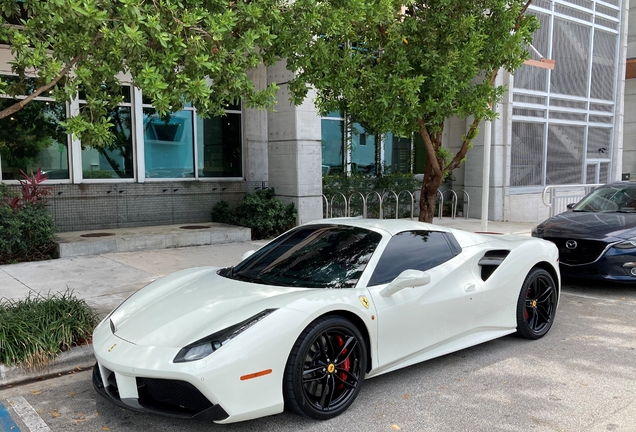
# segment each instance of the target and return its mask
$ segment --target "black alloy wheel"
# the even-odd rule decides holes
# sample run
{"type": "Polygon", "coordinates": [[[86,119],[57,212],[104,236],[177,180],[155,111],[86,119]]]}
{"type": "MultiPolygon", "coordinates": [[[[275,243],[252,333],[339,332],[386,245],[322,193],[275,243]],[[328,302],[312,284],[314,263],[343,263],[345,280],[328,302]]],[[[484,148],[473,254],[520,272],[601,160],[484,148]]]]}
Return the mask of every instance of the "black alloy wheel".
{"type": "Polygon", "coordinates": [[[517,306],[517,335],[524,338],[531,339],[537,339],[542,337],[550,330],[555,318],[558,299],[558,288],[550,273],[545,270],[538,268],[534,268],[527,276],[522,286],[517,306]]]}
{"type": "Polygon", "coordinates": [[[356,326],[346,319],[334,315],[315,320],[303,331],[296,342],[288,359],[283,380],[283,390],[286,406],[297,413],[314,419],[325,420],[338,416],[350,406],[358,395],[366,372],[367,352],[365,341],[356,326]]]}

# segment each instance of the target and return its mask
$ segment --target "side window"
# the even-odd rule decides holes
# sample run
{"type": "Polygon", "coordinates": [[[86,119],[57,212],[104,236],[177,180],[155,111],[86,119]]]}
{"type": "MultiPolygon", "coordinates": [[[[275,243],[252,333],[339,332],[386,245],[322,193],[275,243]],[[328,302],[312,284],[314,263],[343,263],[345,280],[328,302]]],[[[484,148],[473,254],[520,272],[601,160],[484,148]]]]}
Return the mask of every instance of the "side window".
{"type": "Polygon", "coordinates": [[[457,253],[452,250],[444,233],[431,231],[407,231],[395,235],[389,242],[383,253],[369,282],[369,287],[390,282],[405,270],[410,269],[425,271],[453,258],[457,253]]]}

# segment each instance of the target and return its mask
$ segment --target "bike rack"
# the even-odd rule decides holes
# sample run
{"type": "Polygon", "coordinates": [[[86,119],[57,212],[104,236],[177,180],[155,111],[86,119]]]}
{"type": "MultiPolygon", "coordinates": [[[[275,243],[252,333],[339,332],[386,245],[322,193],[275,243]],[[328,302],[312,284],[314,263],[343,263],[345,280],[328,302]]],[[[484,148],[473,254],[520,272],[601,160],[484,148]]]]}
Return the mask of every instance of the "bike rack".
{"type": "Polygon", "coordinates": [[[467,220],[469,217],[469,207],[470,203],[469,194],[464,190],[459,190],[456,192],[462,192],[464,195],[465,200],[464,201],[464,209],[463,208],[464,218],[467,220]]]}
{"type": "MultiPolygon", "coordinates": [[[[403,190],[398,193],[392,190],[388,190],[381,193],[377,191],[372,191],[365,195],[358,191],[354,191],[347,197],[343,193],[338,192],[332,196],[330,200],[323,193],[322,197],[324,204],[324,213],[325,217],[333,217],[334,209],[334,201],[342,198],[344,206],[343,217],[352,217],[352,200],[355,196],[359,196],[362,200],[362,218],[368,218],[369,212],[369,200],[374,196],[378,198],[379,213],[378,215],[379,219],[384,219],[384,206],[388,197],[392,195],[396,199],[395,208],[395,219],[399,218],[400,199],[404,193],[410,198],[411,210],[410,220],[413,220],[415,215],[415,208],[420,190],[415,191],[403,190]]],[[[451,218],[455,220],[458,206],[458,193],[462,193],[464,198],[463,209],[465,219],[469,218],[470,198],[468,192],[461,190],[455,191],[451,189],[443,191],[437,190],[436,198],[439,202],[438,218],[442,220],[443,214],[444,198],[447,193],[451,193],[451,218]]]]}
{"type": "Polygon", "coordinates": [[[441,193],[443,196],[446,192],[450,192],[452,194],[451,201],[451,218],[455,220],[456,215],[457,205],[458,197],[457,199],[457,194],[452,189],[448,189],[441,193]]]}
{"type": "Polygon", "coordinates": [[[365,197],[361,192],[355,191],[349,196],[348,203],[348,216],[351,217],[351,202],[352,198],[356,195],[359,195],[362,199],[363,208],[362,217],[366,219],[367,217],[367,202],[365,197]]]}
{"type": "Polygon", "coordinates": [[[383,219],[383,199],[379,192],[375,191],[372,191],[366,195],[366,201],[368,205],[369,197],[370,195],[375,194],[379,199],[379,219],[383,219]]]}
{"type": "Polygon", "coordinates": [[[324,202],[325,206],[325,211],[323,212],[324,216],[324,218],[328,218],[330,217],[329,208],[329,202],[327,198],[324,194],[322,194],[322,198],[324,202]]]}
{"type": "Polygon", "coordinates": [[[396,201],[395,213],[395,217],[397,220],[398,216],[399,204],[399,200],[398,195],[392,190],[387,191],[383,192],[382,197],[383,195],[383,203],[389,195],[390,194],[392,194],[396,201]]]}
{"type": "Polygon", "coordinates": [[[331,199],[331,204],[330,202],[331,209],[331,213],[330,217],[334,218],[333,217],[333,202],[335,198],[339,195],[343,198],[344,204],[344,212],[343,216],[347,217],[348,213],[348,207],[347,200],[346,196],[342,193],[338,192],[331,199]]]}
{"type": "Polygon", "coordinates": [[[398,204],[396,204],[396,209],[399,209],[399,198],[403,193],[407,193],[410,196],[411,200],[411,214],[410,219],[413,220],[414,216],[415,199],[413,194],[409,191],[408,190],[404,190],[397,194],[397,200],[398,204]]]}

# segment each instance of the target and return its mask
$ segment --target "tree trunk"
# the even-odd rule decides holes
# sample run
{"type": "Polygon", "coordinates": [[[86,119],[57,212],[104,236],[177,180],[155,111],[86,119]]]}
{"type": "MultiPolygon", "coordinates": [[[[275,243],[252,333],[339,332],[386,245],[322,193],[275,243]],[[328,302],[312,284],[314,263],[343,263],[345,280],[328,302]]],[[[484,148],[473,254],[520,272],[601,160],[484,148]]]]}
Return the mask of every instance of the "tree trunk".
{"type": "Polygon", "coordinates": [[[430,166],[430,157],[427,161],[422,185],[420,195],[420,211],[418,220],[422,222],[432,223],[435,215],[435,211],[437,192],[443,181],[443,176],[435,176],[433,172],[432,166],[430,166]]]}

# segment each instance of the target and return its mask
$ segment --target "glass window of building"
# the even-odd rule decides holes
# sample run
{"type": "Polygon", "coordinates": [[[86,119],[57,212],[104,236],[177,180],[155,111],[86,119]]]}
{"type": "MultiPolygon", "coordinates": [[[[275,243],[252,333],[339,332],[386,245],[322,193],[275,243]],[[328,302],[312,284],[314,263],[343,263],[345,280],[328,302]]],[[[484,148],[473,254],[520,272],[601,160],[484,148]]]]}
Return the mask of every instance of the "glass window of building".
{"type": "MultiPolygon", "coordinates": [[[[131,103],[131,86],[124,86],[120,89],[123,96],[123,103],[110,113],[112,140],[108,145],[101,147],[90,147],[82,146],[82,179],[123,179],[134,178],[133,117],[131,103]]],[[[84,95],[80,91],[80,108],[81,110],[84,95]]]]}
{"type": "Polygon", "coordinates": [[[152,106],[144,101],[143,116],[144,158],[147,178],[199,178],[242,177],[242,130],[240,104],[228,104],[226,108],[227,114],[221,117],[202,118],[196,114],[196,110],[189,103],[180,111],[161,117],[152,106]]]}
{"type": "Polygon", "coordinates": [[[389,132],[384,137],[384,174],[395,173],[411,173],[411,146],[412,148],[411,138],[405,138],[396,136],[389,132]]]}
{"type": "MultiPolygon", "coordinates": [[[[38,97],[13,114],[0,120],[0,153],[2,177],[3,181],[17,180],[21,178],[20,170],[28,174],[37,171],[40,167],[50,180],[64,180],[70,178],[69,171],[68,136],[60,123],[66,119],[66,103],[56,103],[52,98],[38,97]]],[[[0,111],[16,103],[16,99],[7,98],[0,96],[0,111]]],[[[25,94],[31,93],[27,89],[36,83],[27,79],[25,94]]]]}
{"type": "Polygon", "coordinates": [[[344,118],[337,112],[332,112],[321,119],[322,163],[322,171],[323,175],[343,173],[344,161],[345,127],[344,118]]]}
{"type": "Polygon", "coordinates": [[[362,125],[358,123],[353,123],[351,137],[351,169],[352,173],[372,174],[376,174],[376,143],[375,136],[368,133],[362,125]]]}
{"type": "Polygon", "coordinates": [[[529,192],[536,192],[547,185],[591,183],[608,179],[614,142],[615,107],[619,57],[617,53],[621,19],[621,1],[607,2],[588,0],[575,2],[560,0],[538,0],[531,5],[528,12],[537,16],[542,26],[535,34],[533,44],[541,54],[556,61],[555,70],[549,70],[525,65],[515,72],[513,84],[513,111],[510,175],[510,187],[525,188],[529,192]]]}
{"type": "Polygon", "coordinates": [[[196,117],[197,143],[197,167],[198,177],[242,177],[241,114],[240,105],[226,105],[226,116],[206,118],[196,117]]]}

